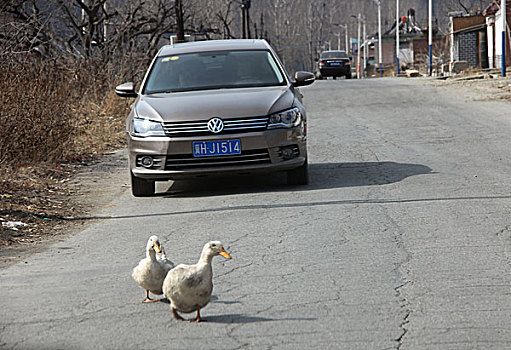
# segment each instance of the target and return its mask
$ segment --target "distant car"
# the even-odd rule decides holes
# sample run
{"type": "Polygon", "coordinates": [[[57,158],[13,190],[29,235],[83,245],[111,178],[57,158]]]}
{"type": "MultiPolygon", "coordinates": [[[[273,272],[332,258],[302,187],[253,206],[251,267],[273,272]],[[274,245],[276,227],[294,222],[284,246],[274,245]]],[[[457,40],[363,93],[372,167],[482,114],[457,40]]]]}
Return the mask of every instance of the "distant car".
{"type": "Polygon", "coordinates": [[[322,79],[328,77],[333,77],[333,78],[345,76],[347,80],[352,78],[351,66],[351,62],[346,52],[342,50],[335,51],[325,51],[321,53],[318,63],[317,67],[316,74],[317,79],[322,79]]]}
{"type": "Polygon", "coordinates": [[[307,72],[297,72],[292,80],[275,52],[265,40],[213,40],[170,45],[162,47],[152,62],[138,92],[134,91],[134,84],[130,82],[117,86],[116,92],[119,96],[136,98],[127,120],[127,134],[132,191],[133,196],[149,196],[155,193],[155,181],[177,180],[198,177],[287,171],[287,184],[300,185],[308,183],[306,113],[298,87],[314,83],[314,74],[307,72]]]}

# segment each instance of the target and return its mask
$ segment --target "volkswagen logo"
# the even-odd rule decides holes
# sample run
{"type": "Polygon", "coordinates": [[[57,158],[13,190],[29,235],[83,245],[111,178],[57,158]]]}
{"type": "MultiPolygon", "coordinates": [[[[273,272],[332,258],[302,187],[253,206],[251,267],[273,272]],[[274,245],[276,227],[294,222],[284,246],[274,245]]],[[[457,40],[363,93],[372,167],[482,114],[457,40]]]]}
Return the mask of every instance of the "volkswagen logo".
{"type": "Polygon", "coordinates": [[[223,121],[219,118],[213,118],[209,120],[207,125],[209,130],[214,133],[218,133],[222,131],[224,129],[224,125],[223,121]]]}

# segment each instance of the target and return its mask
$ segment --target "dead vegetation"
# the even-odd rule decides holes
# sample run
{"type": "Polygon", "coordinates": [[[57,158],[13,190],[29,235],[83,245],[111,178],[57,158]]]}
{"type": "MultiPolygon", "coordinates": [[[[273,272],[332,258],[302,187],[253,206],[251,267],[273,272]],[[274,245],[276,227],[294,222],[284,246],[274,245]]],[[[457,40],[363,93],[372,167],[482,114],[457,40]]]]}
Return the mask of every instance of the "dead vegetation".
{"type": "Polygon", "coordinates": [[[16,243],[34,243],[40,234],[52,229],[68,217],[75,216],[85,208],[70,206],[68,199],[74,192],[67,185],[68,180],[80,167],[91,163],[106,151],[122,147],[124,143],[124,124],[128,109],[127,101],[119,99],[113,91],[113,87],[118,81],[114,74],[90,61],[71,60],[67,62],[36,58],[21,59],[11,56],[0,68],[0,88],[4,95],[0,110],[0,222],[0,241],[5,245],[16,243]]]}

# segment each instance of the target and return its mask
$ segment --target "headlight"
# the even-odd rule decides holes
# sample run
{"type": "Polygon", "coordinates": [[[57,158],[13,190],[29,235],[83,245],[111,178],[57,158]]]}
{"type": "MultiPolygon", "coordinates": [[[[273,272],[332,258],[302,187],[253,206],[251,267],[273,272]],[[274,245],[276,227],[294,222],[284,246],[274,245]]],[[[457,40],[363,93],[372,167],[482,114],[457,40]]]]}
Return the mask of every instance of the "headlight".
{"type": "Polygon", "coordinates": [[[289,128],[294,127],[300,124],[301,120],[301,114],[299,108],[294,108],[277,113],[270,115],[269,120],[268,128],[289,128]]]}
{"type": "Polygon", "coordinates": [[[141,137],[158,136],[165,136],[165,134],[161,123],[153,121],[147,119],[137,118],[133,118],[131,128],[132,126],[132,135],[141,137]]]}

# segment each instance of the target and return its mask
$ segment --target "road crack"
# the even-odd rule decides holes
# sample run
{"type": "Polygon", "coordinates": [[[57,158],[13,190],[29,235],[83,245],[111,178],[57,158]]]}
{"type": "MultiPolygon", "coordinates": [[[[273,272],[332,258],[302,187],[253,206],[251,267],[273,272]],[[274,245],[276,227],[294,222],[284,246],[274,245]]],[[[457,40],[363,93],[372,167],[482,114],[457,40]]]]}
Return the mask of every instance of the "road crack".
{"type": "Polygon", "coordinates": [[[406,249],[403,236],[403,232],[400,226],[388,213],[386,208],[384,208],[383,212],[386,218],[390,222],[391,227],[394,232],[393,236],[393,240],[397,246],[398,249],[404,254],[404,258],[400,261],[396,263],[393,271],[399,284],[394,288],[395,294],[398,299],[402,314],[403,314],[402,320],[399,325],[401,329],[401,333],[395,340],[397,343],[396,349],[400,349],[403,344],[408,331],[407,327],[412,311],[408,300],[402,290],[405,286],[412,282],[405,277],[410,275],[410,271],[405,270],[405,266],[411,259],[411,253],[406,249]]]}

